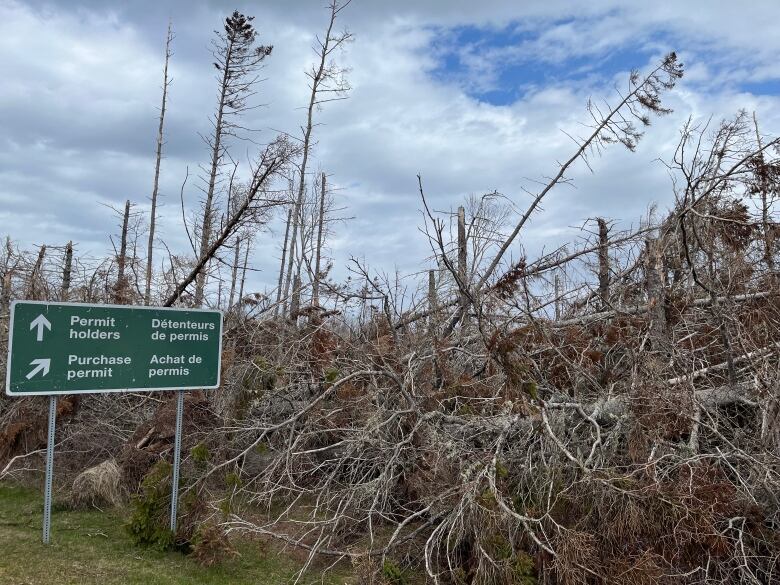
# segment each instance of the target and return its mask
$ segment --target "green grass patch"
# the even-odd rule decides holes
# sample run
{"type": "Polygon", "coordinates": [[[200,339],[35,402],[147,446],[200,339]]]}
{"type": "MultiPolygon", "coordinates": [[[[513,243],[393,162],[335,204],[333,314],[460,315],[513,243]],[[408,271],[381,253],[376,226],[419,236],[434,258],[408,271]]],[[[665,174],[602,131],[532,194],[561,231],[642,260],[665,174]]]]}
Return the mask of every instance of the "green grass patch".
{"type": "MultiPolygon", "coordinates": [[[[54,505],[52,513],[52,545],[46,546],[41,543],[43,496],[37,491],[0,484],[0,584],[46,585],[50,584],[109,585],[228,584],[279,585],[289,582],[301,563],[276,551],[264,543],[250,540],[238,540],[234,543],[241,556],[214,567],[202,568],[193,559],[176,552],[165,552],[134,546],[124,526],[125,518],[120,510],[100,511],[96,510],[76,511],[54,505]]],[[[321,575],[312,572],[303,582],[341,584],[350,582],[343,572],[330,574],[321,582],[321,575]]]]}

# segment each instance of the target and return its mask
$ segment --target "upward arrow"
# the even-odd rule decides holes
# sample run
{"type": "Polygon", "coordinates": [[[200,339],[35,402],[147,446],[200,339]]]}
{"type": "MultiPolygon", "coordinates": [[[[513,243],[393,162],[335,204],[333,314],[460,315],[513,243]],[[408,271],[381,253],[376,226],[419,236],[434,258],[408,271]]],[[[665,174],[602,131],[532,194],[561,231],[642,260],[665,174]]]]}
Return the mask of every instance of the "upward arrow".
{"type": "Polygon", "coordinates": [[[36,338],[38,342],[43,341],[43,332],[44,328],[51,330],[51,324],[48,320],[43,314],[39,314],[30,324],[30,331],[37,327],[37,333],[36,338]]]}

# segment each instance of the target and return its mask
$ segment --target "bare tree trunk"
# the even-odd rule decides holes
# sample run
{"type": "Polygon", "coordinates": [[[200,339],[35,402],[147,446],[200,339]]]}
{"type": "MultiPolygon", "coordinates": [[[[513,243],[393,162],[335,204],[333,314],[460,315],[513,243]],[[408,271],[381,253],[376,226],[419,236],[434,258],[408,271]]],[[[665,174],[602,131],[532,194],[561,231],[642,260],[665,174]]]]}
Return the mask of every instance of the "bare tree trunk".
{"type": "Polygon", "coordinates": [[[672,260],[673,264],[672,269],[672,284],[678,286],[685,286],[684,278],[688,278],[684,270],[685,262],[685,251],[680,240],[680,236],[679,229],[675,229],[670,235],[674,240],[675,249],[672,255],[672,260]]]}
{"type": "Polygon", "coordinates": [[[598,252],[599,266],[598,276],[599,280],[599,295],[601,302],[601,310],[606,310],[610,304],[609,291],[610,272],[609,257],[608,227],[606,221],[602,218],[597,218],[599,229],[599,254],[598,252]]]}
{"type": "Polygon", "coordinates": [[[319,291],[321,264],[321,253],[323,233],[326,187],[326,176],[324,172],[321,175],[321,193],[319,206],[318,229],[315,257],[315,264],[314,277],[312,285],[312,306],[319,307],[319,291]]]}
{"type": "Polygon", "coordinates": [[[556,270],[554,276],[554,302],[555,320],[557,321],[560,319],[561,315],[560,299],[561,293],[560,276],[558,270],[556,270]]]}
{"type": "Polygon", "coordinates": [[[437,324],[438,302],[436,286],[436,282],[435,271],[432,269],[428,271],[428,310],[429,312],[428,317],[429,333],[434,338],[437,324]]]}
{"type": "MultiPolygon", "coordinates": [[[[293,216],[292,230],[288,260],[287,270],[282,297],[283,296],[286,309],[287,301],[290,285],[293,278],[294,257],[297,245],[299,224],[302,220],[302,208],[305,185],[304,176],[308,156],[309,140],[312,125],[311,120],[312,118],[310,106],[308,120],[309,120],[304,140],[303,160],[301,166],[298,192],[292,212],[293,216]]],[[[312,105],[314,101],[314,95],[312,92],[312,105]]],[[[292,314],[292,307],[290,311],[292,314]]]]}
{"type": "Polygon", "coordinates": [[[278,314],[279,306],[282,296],[282,288],[285,272],[285,265],[289,235],[292,218],[293,208],[291,207],[288,211],[285,233],[282,252],[277,289],[276,302],[276,306],[274,310],[274,315],[278,314]]]}
{"type": "Polygon", "coordinates": [[[126,265],[127,243],[130,209],[130,200],[126,200],[123,218],[123,222],[121,235],[120,250],[117,260],[118,275],[114,292],[114,301],[119,304],[125,304],[127,301],[127,290],[126,265]]]}
{"type": "Polygon", "coordinates": [[[46,252],[46,245],[42,245],[39,252],[36,262],[30,274],[27,287],[27,298],[33,300],[37,300],[38,293],[37,284],[37,279],[39,278],[46,252]]]}
{"type": "Polygon", "coordinates": [[[754,111],[753,116],[758,149],[761,151],[759,158],[761,165],[760,173],[761,185],[762,217],[762,228],[764,243],[764,259],[770,272],[775,271],[773,236],[769,219],[769,212],[768,189],[766,173],[764,166],[764,157],[757,118],[754,111]]]}
{"type": "Polygon", "coordinates": [[[663,283],[660,274],[660,241],[656,239],[647,239],[646,244],[646,260],[645,269],[647,304],[650,321],[650,340],[654,351],[664,351],[667,347],[667,333],[663,283]]]}
{"type": "Polygon", "coordinates": [[[292,296],[290,306],[290,318],[297,322],[297,319],[300,308],[300,302],[301,282],[300,273],[297,273],[294,278],[292,296]]]}
{"type": "Polygon", "coordinates": [[[250,248],[250,242],[251,241],[247,240],[247,245],[245,253],[244,262],[242,269],[242,273],[239,290],[237,301],[239,315],[242,308],[242,299],[243,299],[246,274],[248,263],[248,259],[250,248]]]}
{"type": "MultiPolygon", "coordinates": [[[[212,163],[212,169],[209,182],[209,188],[204,206],[199,253],[199,258],[204,258],[211,238],[212,224],[212,211],[217,170],[220,158],[218,154],[220,146],[216,145],[213,152],[212,163]]],[[[201,306],[203,301],[206,277],[205,263],[203,269],[197,276],[194,298],[195,306],[201,306]]]]}
{"type": "Polygon", "coordinates": [[[434,376],[433,387],[437,389],[441,388],[443,383],[443,379],[437,351],[439,330],[439,300],[436,288],[436,270],[428,270],[428,334],[434,351],[433,366],[434,376]]]}
{"type": "Polygon", "coordinates": [[[282,293],[283,304],[283,315],[286,317],[288,310],[290,287],[293,278],[294,258],[297,246],[299,218],[300,215],[297,197],[292,210],[292,219],[290,243],[288,253],[286,273],[284,285],[282,293]]]}
{"type": "Polygon", "coordinates": [[[68,298],[71,281],[72,271],[72,254],[73,252],[72,241],[69,241],[66,247],[63,270],[62,279],[61,292],[60,297],[62,301],[67,302],[68,298]]]}
{"type": "Polygon", "coordinates": [[[465,210],[463,206],[458,207],[457,226],[458,250],[458,278],[460,282],[460,305],[463,316],[463,322],[466,323],[467,319],[466,315],[469,301],[466,289],[468,287],[467,276],[467,244],[465,220],[465,210]]]}
{"type": "Polygon", "coordinates": [[[228,303],[227,311],[229,312],[233,305],[237,281],[238,267],[240,256],[240,249],[241,239],[237,237],[235,244],[234,257],[234,261],[232,269],[231,285],[228,303]]]}
{"type": "Polygon", "coordinates": [[[296,258],[295,271],[293,282],[292,301],[296,306],[294,312],[291,307],[291,315],[297,323],[297,316],[302,305],[302,289],[303,285],[302,270],[305,265],[310,267],[310,257],[307,250],[311,237],[307,238],[307,228],[306,223],[302,217],[299,223],[299,242],[300,256],[296,258]]]}
{"type": "Polygon", "coordinates": [[[298,224],[299,234],[299,240],[300,256],[295,258],[295,272],[293,280],[293,287],[291,304],[293,301],[297,306],[294,312],[291,307],[291,316],[297,315],[301,305],[301,296],[302,280],[301,275],[303,263],[308,263],[306,246],[307,242],[306,233],[306,225],[302,216],[298,224]]]}
{"type": "Polygon", "coordinates": [[[10,304],[12,280],[12,270],[8,270],[3,273],[2,288],[2,294],[0,294],[0,316],[4,316],[8,315],[10,304]]]}
{"type": "Polygon", "coordinates": [[[156,222],[156,213],[162,150],[164,139],[164,120],[167,102],[167,91],[170,84],[168,77],[168,67],[171,54],[170,45],[173,38],[171,22],[169,20],[166,41],[164,72],[164,81],[157,138],[155,170],[151,203],[149,235],[147,249],[147,255],[146,278],[144,298],[145,305],[149,305],[151,297],[151,285],[153,273],[153,252],[156,222]]]}
{"type": "Polygon", "coordinates": [[[6,236],[5,246],[6,248],[6,253],[3,267],[2,280],[0,283],[0,318],[6,317],[9,311],[12,283],[12,277],[13,269],[11,265],[13,252],[10,236],[6,236]]]}

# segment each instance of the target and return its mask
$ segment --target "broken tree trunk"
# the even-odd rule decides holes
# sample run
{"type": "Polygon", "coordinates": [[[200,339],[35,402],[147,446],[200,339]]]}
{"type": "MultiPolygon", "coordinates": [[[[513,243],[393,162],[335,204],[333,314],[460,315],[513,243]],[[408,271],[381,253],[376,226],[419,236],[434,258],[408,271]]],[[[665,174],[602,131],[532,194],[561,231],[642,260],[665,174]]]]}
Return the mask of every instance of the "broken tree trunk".
{"type": "Polygon", "coordinates": [[[42,270],[42,266],[46,252],[46,245],[42,245],[39,252],[36,262],[30,274],[27,285],[26,298],[33,300],[41,300],[36,298],[39,293],[37,285],[37,281],[42,270]]]}
{"type": "Polygon", "coordinates": [[[467,291],[468,286],[467,277],[467,241],[465,219],[465,209],[461,205],[458,209],[457,221],[458,255],[458,262],[457,267],[460,292],[460,307],[462,312],[464,325],[467,321],[467,310],[469,302],[469,297],[467,291]]]}
{"type": "Polygon", "coordinates": [[[599,230],[599,248],[598,255],[599,265],[598,269],[599,291],[601,310],[606,310],[610,305],[609,292],[610,277],[608,227],[606,221],[602,218],[597,218],[599,230]]]}
{"type": "Polygon", "coordinates": [[[66,247],[63,269],[61,290],[60,299],[65,302],[67,302],[68,298],[72,274],[72,251],[73,253],[72,241],[69,241],[66,247]]]}
{"type": "Polygon", "coordinates": [[[125,205],[121,235],[120,250],[117,260],[118,275],[114,290],[114,301],[118,304],[125,304],[128,300],[128,284],[126,274],[127,243],[130,209],[130,200],[127,200],[125,205]]]}
{"type": "Polygon", "coordinates": [[[0,293],[0,318],[8,315],[10,303],[12,280],[12,270],[8,270],[3,274],[2,285],[2,290],[0,293]]]}
{"type": "Polygon", "coordinates": [[[645,278],[648,314],[650,321],[650,337],[651,345],[654,351],[665,351],[668,347],[664,290],[662,278],[660,271],[661,267],[660,251],[661,247],[660,239],[646,239],[645,278]]]}
{"type": "Polygon", "coordinates": [[[237,237],[234,248],[234,260],[232,268],[230,293],[229,295],[227,311],[230,312],[233,305],[237,281],[238,267],[240,256],[240,249],[241,239],[237,237]]]}
{"type": "Polygon", "coordinates": [[[274,310],[274,315],[278,314],[279,306],[282,299],[282,289],[285,273],[285,265],[289,235],[292,218],[293,209],[291,206],[288,211],[286,225],[285,234],[283,244],[281,261],[277,289],[276,302],[276,306],[274,310]]]}
{"type": "Polygon", "coordinates": [[[250,248],[250,242],[248,239],[244,258],[244,262],[242,268],[242,273],[237,301],[239,315],[243,305],[242,303],[244,291],[244,287],[246,278],[246,274],[248,263],[248,259],[250,248]]]}
{"type": "Polygon", "coordinates": [[[433,337],[434,336],[437,322],[438,301],[437,297],[436,284],[435,271],[431,269],[428,272],[428,319],[429,331],[433,337]]]}
{"type": "Polygon", "coordinates": [[[319,306],[319,293],[321,262],[321,253],[323,233],[326,186],[326,176],[324,172],[321,175],[321,192],[318,217],[318,229],[315,256],[315,263],[314,276],[312,284],[312,304],[315,308],[319,306]]]}
{"type": "Polygon", "coordinates": [[[293,285],[292,296],[290,306],[290,318],[295,322],[297,322],[297,318],[300,310],[300,297],[301,281],[300,274],[296,274],[294,280],[293,285]]]}

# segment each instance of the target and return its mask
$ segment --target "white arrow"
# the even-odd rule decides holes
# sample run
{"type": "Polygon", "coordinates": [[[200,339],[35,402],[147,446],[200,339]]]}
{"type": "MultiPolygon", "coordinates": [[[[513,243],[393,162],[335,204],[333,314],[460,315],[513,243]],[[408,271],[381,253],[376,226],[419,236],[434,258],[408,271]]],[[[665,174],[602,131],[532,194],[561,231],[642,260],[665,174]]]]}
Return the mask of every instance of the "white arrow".
{"type": "Polygon", "coordinates": [[[44,328],[51,330],[51,324],[48,320],[43,314],[39,314],[30,324],[30,330],[31,330],[37,327],[37,341],[43,341],[43,332],[44,328]]]}
{"type": "Polygon", "coordinates": [[[36,365],[26,376],[28,380],[34,377],[37,373],[42,371],[42,377],[48,374],[50,369],[50,364],[51,360],[48,358],[45,359],[39,358],[30,362],[30,365],[36,365]]]}

